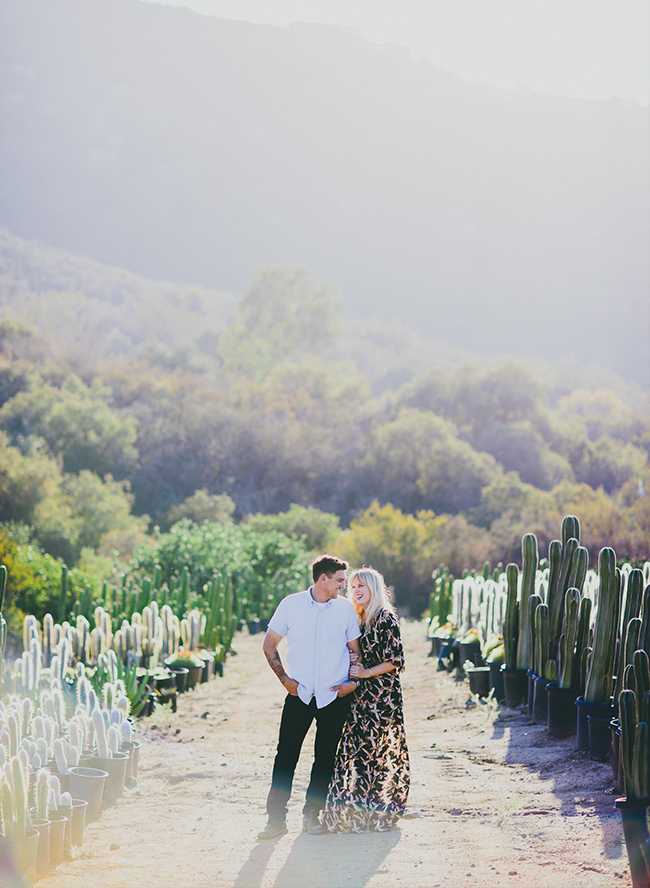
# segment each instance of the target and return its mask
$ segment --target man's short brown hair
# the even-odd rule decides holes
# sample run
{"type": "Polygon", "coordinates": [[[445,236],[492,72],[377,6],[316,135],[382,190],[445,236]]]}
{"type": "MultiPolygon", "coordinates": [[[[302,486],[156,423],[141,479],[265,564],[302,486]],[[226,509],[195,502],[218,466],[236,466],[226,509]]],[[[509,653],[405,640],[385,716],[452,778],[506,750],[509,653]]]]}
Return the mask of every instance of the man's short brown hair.
{"type": "Polygon", "coordinates": [[[316,559],[312,565],[312,571],[313,581],[317,582],[320,577],[324,574],[331,578],[336,573],[341,570],[347,570],[349,566],[347,562],[331,555],[323,554],[316,559]]]}

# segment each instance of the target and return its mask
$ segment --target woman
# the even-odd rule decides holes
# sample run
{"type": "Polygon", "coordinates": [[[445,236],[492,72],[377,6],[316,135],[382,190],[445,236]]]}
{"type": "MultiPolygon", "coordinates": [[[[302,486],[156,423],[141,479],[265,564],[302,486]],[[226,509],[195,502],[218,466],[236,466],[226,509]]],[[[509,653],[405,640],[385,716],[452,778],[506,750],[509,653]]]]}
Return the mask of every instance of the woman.
{"type": "Polygon", "coordinates": [[[405,666],[398,619],[389,601],[383,577],[377,570],[363,567],[349,576],[348,595],[356,610],[362,633],[359,639],[363,662],[351,665],[350,677],[359,683],[352,700],[350,713],[339,747],[334,771],[328,794],[323,822],[329,830],[348,832],[386,831],[392,828],[404,811],[409,789],[409,761],[404,728],[402,698],[399,673],[405,666]]]}

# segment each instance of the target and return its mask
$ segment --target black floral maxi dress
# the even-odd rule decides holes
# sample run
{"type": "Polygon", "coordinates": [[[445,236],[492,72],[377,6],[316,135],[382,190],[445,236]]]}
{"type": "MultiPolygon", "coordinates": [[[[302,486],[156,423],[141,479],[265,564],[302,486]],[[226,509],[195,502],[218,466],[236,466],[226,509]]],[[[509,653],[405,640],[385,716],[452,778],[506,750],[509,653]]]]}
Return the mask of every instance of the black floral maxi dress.
{"type": "Polygon", "coordinates": [[[398,619],[391,611],[382,610],[370,626],[362,625],[362,634],[359,640],[363,664],[367,669],[386,661],[392,662],[397,669],[375,677],[361,680],[353,698],[349,717],[338,749],[335,766],[327,798],[323,821],[329,830],[347,832],[383,831],[391,829],[405,810],[409,787],[409,760],[404,727],[402,695],[399,673],[405,666],[398,619]]]}

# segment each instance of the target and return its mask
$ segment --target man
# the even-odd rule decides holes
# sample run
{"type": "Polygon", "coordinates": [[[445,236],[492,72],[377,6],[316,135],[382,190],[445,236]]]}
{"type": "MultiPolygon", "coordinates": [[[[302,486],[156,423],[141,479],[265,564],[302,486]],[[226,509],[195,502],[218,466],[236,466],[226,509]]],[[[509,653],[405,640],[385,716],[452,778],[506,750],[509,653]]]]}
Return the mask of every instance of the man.
{"type": "Polygon", "coordinates": [[[313,765],[303,812],[303,830],[312,834],[327,833],[319,818],[332,774],[337,747],[349,709],[348,695],[356,689],[357,682],[349,680],[350,651],[359,655],[359,624],[353,607],[348,599],[338,595],[345,588],[348,563],[332,556],[322,555],[312,565],[313,585],[305,591],[290,595],[281,601],[269,624],[262,647],[271,668],[287,691],[282,716],[270,791],[267,800],[268,823],[257,838],[269,839],[286,833],[287,804],[291,794],[292,782],[304,738],[313,720],[317,723],[313,765]],[[287,636],[287,673],[277,650],[280,640],[287,636]]]}

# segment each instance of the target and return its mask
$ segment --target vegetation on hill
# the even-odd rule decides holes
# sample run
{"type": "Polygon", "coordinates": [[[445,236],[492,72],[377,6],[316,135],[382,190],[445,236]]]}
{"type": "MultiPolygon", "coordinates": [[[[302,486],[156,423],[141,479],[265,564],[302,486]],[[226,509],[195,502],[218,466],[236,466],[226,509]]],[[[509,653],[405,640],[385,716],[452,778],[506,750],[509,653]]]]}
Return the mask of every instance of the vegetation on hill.
{"type": "Polygon", "coordinates": [[[632,559],[650,556],[650,431],[645,395],[634,386],[595,368],[538,366],[506,359],[483,365],[470,356],[429,345],[409,331],[348,323],[337,291],[305,269],[270,267],[257,270],[249,290],[239,300],[195,288],[155,283],[4,235],[0,242],[0,556],[41,577],[21,603],[38,609],[52,589],[53,559],[65,560],[81,581],[148,563],[142,552],[173,551],[179,526],[208,541],[217,531],[250,548],[251,534],[285,540],[294,574],[301,555],[328,548],[384,570],[401,606],[420,610],[428,598],[431,570],[444,562],[453,573],[491,559],[517,559],[522,532],[535,531],[543,551],[564,513],[578,514],[591,557],[606,543],[632,559]]]}

